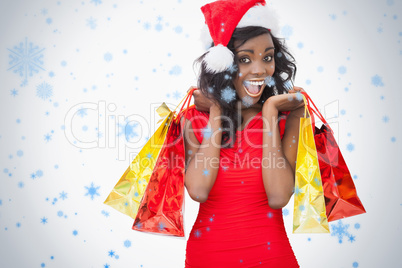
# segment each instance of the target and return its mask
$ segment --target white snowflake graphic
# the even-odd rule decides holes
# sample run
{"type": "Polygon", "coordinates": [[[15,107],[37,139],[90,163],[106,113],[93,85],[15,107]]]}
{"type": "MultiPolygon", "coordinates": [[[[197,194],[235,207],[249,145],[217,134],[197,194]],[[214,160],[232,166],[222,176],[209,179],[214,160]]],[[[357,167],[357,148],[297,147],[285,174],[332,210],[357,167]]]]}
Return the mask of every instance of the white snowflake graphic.
{"type": "Polygon", "coordinates": [[[227,87],[226,88],[222,90],[221,95],[222,100],[227,101],[225,102],[229,103],[236,99],[236,94],[235,90],[231,89],[233,88],[227,87]]]}

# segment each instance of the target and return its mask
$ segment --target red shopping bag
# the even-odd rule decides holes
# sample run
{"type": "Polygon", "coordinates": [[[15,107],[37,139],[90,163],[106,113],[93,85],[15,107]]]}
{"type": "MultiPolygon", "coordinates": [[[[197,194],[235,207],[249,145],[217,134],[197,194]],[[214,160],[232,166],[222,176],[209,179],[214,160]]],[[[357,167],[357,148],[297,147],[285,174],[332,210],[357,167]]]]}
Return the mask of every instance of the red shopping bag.
{"type": "Polygon", "coordinates": [[[361,214],[366,212],[359,198],[349,170],[336,142],[332,130],[307,93],[303,92],[302,93],[308,101],[308,107],[312,119],[312,123],[314,131],[314,138],[316,146],[320,169],[325,199],[327,217],[329,222],[348,217],[361,214]],[[314,122],[313,113],[322,121],[323,125],[319,128],[316,127],[314,122]]]}
{"type": "Polygon", "coordinates": [[[185,157],[184,144],[180,119],[183,114],[187,112],[194,88],[188,94],[178,115],[172,121],[169,127],[168,132],[154,168],[137,213],[132,229],[140,231],[170,235],[184,237],[183,213],[182,209],[184,204],[184,187],[185,157]],[[184,112],[183,107],[187,102],[187,108],[184,112]]]}

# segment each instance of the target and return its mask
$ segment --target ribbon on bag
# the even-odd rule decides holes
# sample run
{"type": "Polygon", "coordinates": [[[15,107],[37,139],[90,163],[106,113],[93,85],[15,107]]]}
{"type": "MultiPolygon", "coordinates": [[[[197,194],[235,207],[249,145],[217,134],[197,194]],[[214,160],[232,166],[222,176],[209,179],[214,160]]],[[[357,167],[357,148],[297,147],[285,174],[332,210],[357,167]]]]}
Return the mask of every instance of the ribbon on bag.
{"type": "Polygon", "coordinates": [[[308,95],[304,92],[302,92],[307,101],[307,106],[312,118],[314,112],[323,124],[320,129],[316,127],[314,121],[312,124],[315,133],[314,138],[317,151],[325,199],[327,217],[329,222],[348,217],[361,214],[366,212],[359,198],[349,170],[336,142],[332,130],[325,119],[319,111],[314,103],[308,95]]]}
{"type": "Polygon", "coordinates": [[[308,112],[307,107],[306,98],[303,97],[305,104],[305,113],[304,117],[300,119],[299,136],[295,174],[294,210],[293,217],[293,233],[330,233],[326,212],[324,194],[322,184],[321,177],[311,121],[311,117],[306,117],[308,112]]]}
{"type": "Polygon", "coordinates": [[[174,117],[170,126],[164,143],[149,181],[132,228],[134,230],[184,237],[183,211],[184,199],[184,187],[185,157],[184,144],[180,119],[185,114],[185,119],[194,89],[189,91],[178,115],[174,117]],[[187,109],[183,112],[183,107],[187,102],[187,109]]]}
{"type": "Polygon", "coordinates": [[[163,122],[137,155],[116,184],[104,203],[125,214],[135,219],[139,205],[144,193],[155,165],[156,160],[166,136],[170,124],[173,118],[173,114],[164,102],[156,111],[163,118],[158,121],[164,120],[163,122]]]}

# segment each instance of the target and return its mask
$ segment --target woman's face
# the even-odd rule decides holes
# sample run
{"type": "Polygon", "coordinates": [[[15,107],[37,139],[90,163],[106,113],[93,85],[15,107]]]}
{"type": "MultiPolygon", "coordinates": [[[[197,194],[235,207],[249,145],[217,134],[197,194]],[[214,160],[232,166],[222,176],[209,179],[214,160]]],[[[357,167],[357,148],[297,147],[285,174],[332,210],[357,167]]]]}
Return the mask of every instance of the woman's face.
{"type": "Polygon", "coordinates": [[[236,47],[235,54],[236,62],[239,68],[237,77],[234,80],[234,86],[239,97],[242,101],[243,107],[249,107],[257,103],[261,96],[267,82],[273,74],[275,70],[274,53],[274,45],[271,36],[267,33],[248,40],[241,46],[237,47],[242,41],[235,41],[234,46],[236,47]]]}

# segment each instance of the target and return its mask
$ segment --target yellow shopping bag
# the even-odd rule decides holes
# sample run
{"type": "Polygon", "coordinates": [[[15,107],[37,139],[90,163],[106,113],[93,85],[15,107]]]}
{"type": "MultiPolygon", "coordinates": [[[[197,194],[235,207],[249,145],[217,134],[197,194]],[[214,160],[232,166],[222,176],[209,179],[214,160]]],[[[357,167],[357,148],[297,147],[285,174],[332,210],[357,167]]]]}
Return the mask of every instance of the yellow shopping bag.
{"type": "Polygon", "coordinates": [[[164,102],[160,107],[156,110],[161,117],[165,117],[162,123],[153,135],[137,155],[120,179],[104,202],[104,204],[108,205],[125,214],[135,219],[137,214],[139,205],[143,196],[156,162],[156,160],[166,137],[167,131],[173,118],[173,113],[164,102]]]}
{"type": "Polygon", "coordinates": [[[325,201],[319,165],[312,126],[310,117],[305,117],[308,113],[307,105],[305,96],[303,95],[305,106],[305,114],[303,118],[300,118],[299,138],[296,165],[295,171],[296,175],[295,181],[294,202],[293,227],[293,233],[330,233],[326,213],[325,201]]]}

